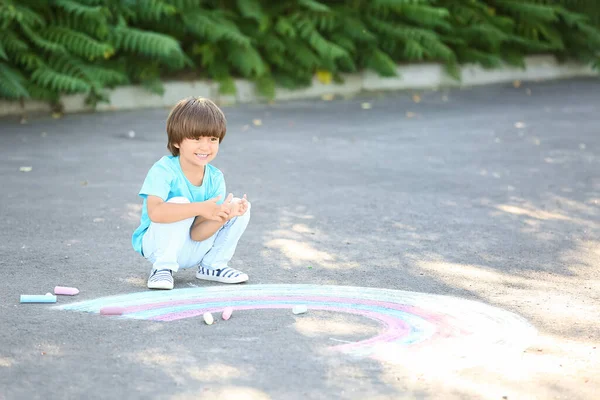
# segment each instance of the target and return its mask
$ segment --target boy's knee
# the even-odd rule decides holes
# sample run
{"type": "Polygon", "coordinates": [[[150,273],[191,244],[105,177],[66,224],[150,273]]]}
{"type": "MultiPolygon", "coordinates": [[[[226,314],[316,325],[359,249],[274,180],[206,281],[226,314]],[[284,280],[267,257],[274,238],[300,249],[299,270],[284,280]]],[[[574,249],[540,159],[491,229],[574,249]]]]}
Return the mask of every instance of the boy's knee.
{"type": "Polygon", "coordinates": [[[180,203],[178,204],[190,203],[190,202],[187,198],[183,197],[174,197],[167,200],[168,203],[180,203]]]}

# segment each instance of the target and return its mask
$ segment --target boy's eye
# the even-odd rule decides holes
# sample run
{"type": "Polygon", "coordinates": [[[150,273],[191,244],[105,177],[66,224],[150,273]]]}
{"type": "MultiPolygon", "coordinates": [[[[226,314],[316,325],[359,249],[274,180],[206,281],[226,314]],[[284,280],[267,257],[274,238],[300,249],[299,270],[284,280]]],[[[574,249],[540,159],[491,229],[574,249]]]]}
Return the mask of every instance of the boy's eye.
{"type": "Polygon", "coordinates": [[[212,136],[211,141],[215,142],[219,140],[217,139],[219,138],[213,137],[212,136]]]}

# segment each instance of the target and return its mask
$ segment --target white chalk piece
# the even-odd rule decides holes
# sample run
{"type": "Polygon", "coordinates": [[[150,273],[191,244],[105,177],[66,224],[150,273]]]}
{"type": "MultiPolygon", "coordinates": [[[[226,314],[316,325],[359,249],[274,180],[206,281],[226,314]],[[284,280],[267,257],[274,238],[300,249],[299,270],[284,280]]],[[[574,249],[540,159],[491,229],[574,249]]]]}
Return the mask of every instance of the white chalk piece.
{"type": "Polygon", "coordinates": [[[223,310],[222,317],[223,320],[227,320],[231,317],[233,310],[231,307],[227,307],[223,310]]]}
{"type": "Polygon", "coordinates": [[[307,306],[303,305],[296,305],[298,306],[294,306],[292,309],[293,314],[297,314],[295,315],[306,313],[307,311],[307,306]]]}
{"type": "Polygon", "coordinates": [[[56,303],[57,297],[50,294],[51,295],[21,295],[20,298],[20,302],[23,303],[56,303]]]}
{"type": "Polygon", "coordinates": [[[212,325],[214,321],[214,319],[211,313],[209,312],[207,312],[203,314],[203,318],[206,324],[208,325],[212,325]]]}
{"type": "Polygon", "coordinates": [[[107,307],[102,307],[100,310],[100,314],[103,315],[121,315],[123,314],[125,310],[123,307],[113,306],[105,306],[107,307]]]}

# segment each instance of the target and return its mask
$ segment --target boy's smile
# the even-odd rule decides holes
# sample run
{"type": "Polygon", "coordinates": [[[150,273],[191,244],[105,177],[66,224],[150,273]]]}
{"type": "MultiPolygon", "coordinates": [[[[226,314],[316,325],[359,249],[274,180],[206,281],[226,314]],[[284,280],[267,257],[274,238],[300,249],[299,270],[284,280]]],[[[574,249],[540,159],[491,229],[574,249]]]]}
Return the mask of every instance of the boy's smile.
{"type": "Polygon", "coordinates": [[[217,155],[219,148],[219,139],[216,137],[201,137],[194,139],[184,138],[180,144],[176,145],[179,149],[181,162],[187,165],[202,167],[211,162],[217,155]]]}

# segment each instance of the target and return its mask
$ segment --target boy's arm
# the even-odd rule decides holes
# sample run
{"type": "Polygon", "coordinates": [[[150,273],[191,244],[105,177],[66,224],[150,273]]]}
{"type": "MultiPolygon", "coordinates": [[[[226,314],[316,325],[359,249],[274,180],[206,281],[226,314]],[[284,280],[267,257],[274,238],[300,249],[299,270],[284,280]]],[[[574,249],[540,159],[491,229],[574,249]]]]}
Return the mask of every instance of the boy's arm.
{"type": "Polygon", "coordinates": [[[147,208],[148,216],[152,222],[159,223],[171,223],[194,217],[201,216],[209,221],[216,219],[218,221],[227,219],[228,214],[226,208],[216,204],[220,197],[219,196],[204,202],[184,203],[174,203],[164,202],[160,197],[149,195],[147,198],[147,208]]]}
{"type": "MultiPolygon", "coordinates": [[[[219,220],[213,219],[207,219],[203,214],[196,217],[190,231],[190,236],[193,241],[202,241],[207,239],[216,233],[230,218],[230,212],[231,202],[233,198],[233,194],[230,193],[222,204],[222,207],[227,210],[227,215],[219,220]]],[[[218,196],[219,199],[221,196],[218,196]]]]}
{"type": "Polygon", "coordinates": [[[228,220],[228,218],[221,221],[208,220],[200,216],[197,216],[191,228],[190,235],[191,239],[195,241],[203,241],[209,238],[217,232],[228,220]]]}
{"type": "Polygon", "coordinates": [[[244,215],[248,209],[248,204],[246,195],[240,200],[233,201],[233,194],[230,193],[227,197],[223,204],[228,210],[228,217],[219,221],[213,220],[209,220],[201,216],[196,217],[191,229],[190,234],[191,239],[197,241],[202,241],[208,239],[213,235],[228,221],[234,217],[244,215]]]}

